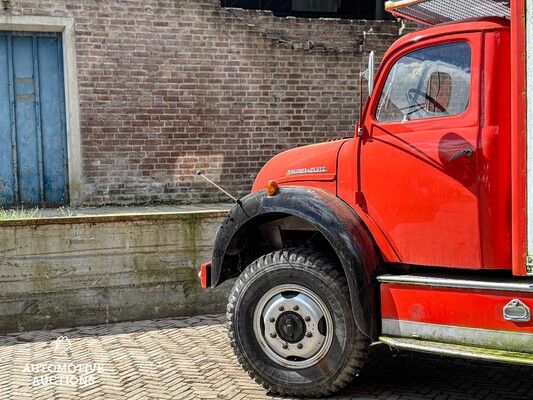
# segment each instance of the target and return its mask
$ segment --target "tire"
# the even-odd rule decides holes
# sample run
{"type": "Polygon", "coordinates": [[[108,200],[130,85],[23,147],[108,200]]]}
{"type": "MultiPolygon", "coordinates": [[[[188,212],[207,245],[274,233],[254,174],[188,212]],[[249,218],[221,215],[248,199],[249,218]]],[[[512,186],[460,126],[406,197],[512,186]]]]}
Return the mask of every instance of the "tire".
{"type": "Polygon", "coordinates": [[[328,395],[339,390],[349,383],[360,370],[368,353],[369,339],[360,332],[354,321],[349,299],[347,283],[344,277],[330,260],[319,253],[296,248],[279,250],[261,257],[244,270],[236,282],[230,295],[227,310],[228,332],[230,343],[241,366],[257,382],[274,394],[301,397],[318,397],[328,395]]]}

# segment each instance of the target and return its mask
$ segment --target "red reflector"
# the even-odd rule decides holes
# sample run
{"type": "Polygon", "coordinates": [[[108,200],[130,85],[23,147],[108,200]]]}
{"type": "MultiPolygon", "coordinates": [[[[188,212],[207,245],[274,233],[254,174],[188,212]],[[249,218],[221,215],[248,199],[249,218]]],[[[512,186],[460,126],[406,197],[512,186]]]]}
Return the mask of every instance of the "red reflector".
{"type": "Polygon", "coordinates": [[[201,285],[204,288],[208,288],[211,284],[211,262],[207,262],[201,265],[201,269],[199,274],[201,285]]]}

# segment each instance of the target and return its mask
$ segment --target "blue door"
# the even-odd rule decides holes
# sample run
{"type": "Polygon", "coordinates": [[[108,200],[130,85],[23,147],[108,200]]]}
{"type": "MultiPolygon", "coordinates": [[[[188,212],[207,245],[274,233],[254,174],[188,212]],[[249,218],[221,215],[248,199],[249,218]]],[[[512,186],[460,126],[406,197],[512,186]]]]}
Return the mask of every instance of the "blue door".
{"type": "Polygon", "coordinates": [[[61,34],[45,33],[0,32],[0,207],[6,207],[22,205],[37,206],[63,205],[68,203],[68,165],[66,135],[63,67],[61,34]]]}

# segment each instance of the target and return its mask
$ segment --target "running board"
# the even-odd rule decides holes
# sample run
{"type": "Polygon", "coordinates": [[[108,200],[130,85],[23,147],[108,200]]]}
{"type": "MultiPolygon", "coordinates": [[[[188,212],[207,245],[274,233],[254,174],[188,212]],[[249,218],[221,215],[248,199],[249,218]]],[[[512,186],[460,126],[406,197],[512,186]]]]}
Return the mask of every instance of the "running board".
{"type": "Polygon", "coordinates": [[[467,346],[463,345],[442,343],[423,340],[385,336],[381,336],[379,339],[381,342],[393,347],[400,349],[456,357],[496,362],[533,366],[533,354],[518,352],[491,349],[467,346]]]}

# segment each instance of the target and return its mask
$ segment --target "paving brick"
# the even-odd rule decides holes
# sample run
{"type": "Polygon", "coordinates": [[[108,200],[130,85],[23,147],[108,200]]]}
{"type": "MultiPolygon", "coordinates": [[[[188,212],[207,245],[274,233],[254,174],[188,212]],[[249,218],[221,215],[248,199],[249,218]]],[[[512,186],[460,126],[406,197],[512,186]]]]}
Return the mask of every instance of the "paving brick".
{"type": "MultiPolygon", "coordinates": [[[[238,365],[227,341],[224,315],[211,315],[184,319],[171,319],[133,322],[51,331],[37,331],[0,337],[0,399],[197,399],[226,399],[247,400],[276,399],[253,381],[238,365]],[[55,385],[33,386],[33,378],[59,375],[54,373],[38,373],[25,371],[26,364],[54,364],[102,364],[102,370],[81,376],[93,376],[94,385],[55,385]],[[66,354],[56,349],[54,340],[49,339],[66,334],[72,346],[66,354]],[[24,341],[18,341],[20,334],[24,336],[24,341]]],[[[391,350],[385,346],[373,346],[366,366],[349,386],[331,399],[404,400],[468,400],[476,398],[487,400],[529,400],[533,391],[533,368],[481,362],[391,350]]]]}

